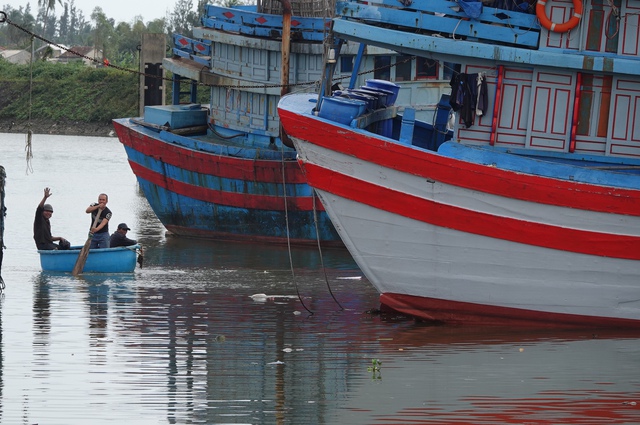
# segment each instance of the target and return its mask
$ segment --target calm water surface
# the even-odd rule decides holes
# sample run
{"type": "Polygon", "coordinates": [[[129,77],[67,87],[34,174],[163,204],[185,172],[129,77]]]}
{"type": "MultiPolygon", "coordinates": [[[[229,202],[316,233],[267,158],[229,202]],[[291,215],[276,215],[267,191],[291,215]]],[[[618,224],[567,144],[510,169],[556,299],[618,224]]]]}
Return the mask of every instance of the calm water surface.
{"type": "Polygon", "coordinates": [[[380,316],[370,311],[378,307],[378,296],[345,251],[288,250],[284,247],[199,241],[167,236],[139,190],[118,139],[34,135],[32,164],[25,161],[25,135],[0,134],[0,163],[7,171],[5,250],[2,274],[7,286],[0,300],[0,423],[5,424],[424,424],[640,424],[640,335],[607,331],[546,331],[433,327],[399,317],[380,316]],[[83,244],[90,222],[84,210],[102,191],[108,194],[113,223],[126,222],[146,248],[144,267],[127,276],[43,274],[32,238],[33,213],[46,185],[52,188],[53,234],[68,238],[74,244],[83,244]],[[266,299],[251,298],[255,294],[268,294],[266,299]]]}

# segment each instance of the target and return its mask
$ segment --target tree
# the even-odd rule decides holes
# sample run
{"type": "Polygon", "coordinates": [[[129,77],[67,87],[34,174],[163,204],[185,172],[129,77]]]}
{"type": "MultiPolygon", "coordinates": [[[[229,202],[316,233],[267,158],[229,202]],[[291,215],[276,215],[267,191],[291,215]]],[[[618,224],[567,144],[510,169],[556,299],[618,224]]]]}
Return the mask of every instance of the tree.
{"type": "Polygon", "coordinates": [[[61,42],[68,43],[69,36],[70,24],[69,4],[65,2],[64,7],[64,11],[59,20],[59,35],[61,42]]]}
{"type": "MultiPolygon", "coordinates": [[[[55,9],[56,0],[38,0],[38,4],[39,8],[46,8],[47,10],[54,11],[55,9]]],[[[58,0],[58,4],[62,5],[62,0],[58,0]]]]}
{"type": "Polygon", "coordinates": [[[115,43],[114,36],[114,20],[107,18],[101,7],[96,6],[91,14],[91,18],[95,23],[93,43],[96,49],[102,50],[103,57],[107,57],[107,53],[111,54],[112,47],[115,55],[116,50],[114,45],[115,43]]]}
{"type": "Polygon", "coordinates": [[[174,8],[174,12],[169,21],[169,32],[183,35],[187,37],[193,37],[192,29],[194,25],[198,23],[199,16],[200,15],[193,10],[193,0],[178,0],[174,8]]]}
{"type": "Polygon", "coordinates": [[[49,13],[50,9],[48,9],[41,7],[38,12],[37,21],[36,31],[47,40],[53,40],[56,35],[57,23],[57,19],[54,13],[49,13]]]}
{"type": "Polygon", "coordinates": [[[23,28],[29,31],[36,32],[36,21],[34,17],[31,13],[30,4],[28,3],[25,9],[21,5],[17,10],[8,5],[3,6],[2,10],[13,23],[20,27],[20,28],[17,27],[12,25],[0,25],[0,40],[6,40],[0,44],[20,48],[27,48],[30,44],[30,36],[24,31],[20,29],[23,28]]]}

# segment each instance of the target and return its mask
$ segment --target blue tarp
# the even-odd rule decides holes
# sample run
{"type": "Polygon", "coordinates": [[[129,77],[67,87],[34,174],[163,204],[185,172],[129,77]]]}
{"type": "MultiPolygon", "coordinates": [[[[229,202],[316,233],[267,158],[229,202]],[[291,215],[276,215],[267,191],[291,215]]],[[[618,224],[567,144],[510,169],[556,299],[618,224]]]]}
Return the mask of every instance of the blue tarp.
{"type": "Polygon", "coordinates": [[[481,1],[473,0],[457,0],[457,1],[461,8],[464,13],[469,17],[473,19],[477,19],[482,13],[483,5],[481,1]]]}

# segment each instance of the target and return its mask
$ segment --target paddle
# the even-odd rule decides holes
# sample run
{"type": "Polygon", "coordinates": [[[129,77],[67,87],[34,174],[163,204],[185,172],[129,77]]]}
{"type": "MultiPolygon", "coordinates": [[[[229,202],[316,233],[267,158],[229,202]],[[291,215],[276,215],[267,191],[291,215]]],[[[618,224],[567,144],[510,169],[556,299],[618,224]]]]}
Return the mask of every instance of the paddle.
{"type": "MultiPolygon", "coordinates": [[[[89,232],[88,238],[84,245],[81,249],[76,262],[72,271],[72,275],[76,276],[82,272],[88,256],[92,238],[93,238],[93,233],[89,232]]],[[[104,209],[99,209],[96,216],[95,220],[94,220],[92,228],[97,226],[98,220],[103,210],[104,209]]]]}

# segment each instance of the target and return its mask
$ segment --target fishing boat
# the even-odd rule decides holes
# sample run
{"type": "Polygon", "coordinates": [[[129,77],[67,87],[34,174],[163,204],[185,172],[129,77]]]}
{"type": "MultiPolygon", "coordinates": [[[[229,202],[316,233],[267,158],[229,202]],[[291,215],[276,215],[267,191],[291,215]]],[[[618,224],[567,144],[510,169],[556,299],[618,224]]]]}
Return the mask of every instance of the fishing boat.
{"type": "MultiPolygon", "coordinates": [[[[138,255],[140,251],[140,245],[131,245],[133,246],[121,247],[91,249],[86,259],[85,265],[83,269],[83,273],[132,273],[135,269],[138,255]]],[[[73,246],[68,250],[38,250],[40,257],[41,266],[43,271],[50,272],[72,272],[78,258],[82,246],[73,246]]]]}
{"type": "MultiPolygon", "coordinates": [[[[288,91],[317,92],[324,67],[325,40],[334,8],[330,0],[292,1],[289,15],[283,12],[281,2],[264,0],[256,6],[225,7],[210,5],[205,6],[201,27],[193,28],[193,37],[175,34],[173,56],[163,60],[163,68],[173,74],[173,105],[146,106],[142,117],[114,119],[115,130],[126,151],[129,162],[143,192],[160,221],[172,234],[191,237],[308,245],[344,246],[297,164],[295,151],[290,143],[280,137],[280,124],[276,108],[280,96],[288,91]],[[198,89],[210,89],[210,103],[204,106],[197,102],[198,89]]],[[[416,61],[386,49],[374,49],[358,57],[358,44],[348,42],[342,49],[337,75],[349,78],[354,67],[380,77],[392,74],[404,86],[398,103],[425,105],[419,112],[430,114],[442,93],[449,91],[447,77],[440,72],[411,73],[416,61]],[[416,89],[429,85],[429,91],[416,89]]],[[[356,77],[362,84],[365,75],[356,77]]]]}
{"type": "Polygon", "coordinates": [[[640,132],[640,100],[639,15],[638,1],[558,0],[518,3],[490,2],[467,4],[444,0],[424,2],[381,0],[374,4],[360,1],[339,1],[333,27],[334,37],[398,50],[404,54],[425,56],[455,65],[448,102],[454,111],[453,138],[436,143],[424,143],[421,123],[386,106],[342,124],[321,113],[332,93],[317,96],[292,94],[282,98],[278,108],[283,127],[297,149],[300,165],[359,267],[380,293],[381,305],[424,320],[453,324],[618,327],[640,328],[640,132]],[[390,121],[392,128],[385,136],[371,129],[371,123],[390,121]]]}

